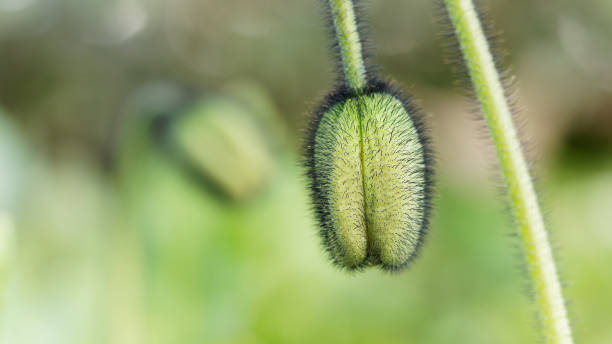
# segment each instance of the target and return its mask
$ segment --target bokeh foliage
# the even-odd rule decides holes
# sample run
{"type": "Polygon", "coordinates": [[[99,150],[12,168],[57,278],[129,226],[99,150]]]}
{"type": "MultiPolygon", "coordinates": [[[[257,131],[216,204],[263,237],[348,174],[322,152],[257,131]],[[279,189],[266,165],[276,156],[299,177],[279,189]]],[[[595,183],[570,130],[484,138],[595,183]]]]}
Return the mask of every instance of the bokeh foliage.
{"type": "MultiPolygon", "coordinates": [[[[0,0],[0,293],[0,341],[7,343],[450,343],[527,343],[536,340],[535,324],[519,250],[492,172],[494,165],[486,153],[488,145],[459,90],[453,89],[451,68],[444,65],[430,2],[367,2],[382,74],[392,74],[420,101],[429,118],[438,155],[439,185],[432,228],[421,256],[410,270],[396,276],[373,270],[350,275],[331,266],[319,244],[299,162],[300,130],[317,97],[332,86],[331,62],[319,7],[311,1],[157,1],[153,0],[73,1],[0,0]],[[209,119],[232,111],[244,124],[239,139],[215,139],[216,146],[199,140],[182,148],[188,163],[179,161],[159,134],[160,118],[197,120],[184,129],[210,131],[209,119]],[[256,186],[229,197],[222,184],[204,168],[221,151],[225,157],[251,156],[251,148],[266,156],[245,164],[247,158],[237,158],[225,177],[239,179],[259,169],[256,186]]],[[[491,17],[504,33],[507,58],[520,80],[518,96],[533,159],[568,298],[578,342],[609,343],[612,339],[609,323],[612,304],[612,278],[607,263],[612,260],[612,96],[610,86],[612,53],[605,37],[612,35],[610,1],[536,3],[524,0],[511,2],[491,1],[491,17]]],[[[174,144],[183,132],[180,125],[163,127],[174,144]]]]}

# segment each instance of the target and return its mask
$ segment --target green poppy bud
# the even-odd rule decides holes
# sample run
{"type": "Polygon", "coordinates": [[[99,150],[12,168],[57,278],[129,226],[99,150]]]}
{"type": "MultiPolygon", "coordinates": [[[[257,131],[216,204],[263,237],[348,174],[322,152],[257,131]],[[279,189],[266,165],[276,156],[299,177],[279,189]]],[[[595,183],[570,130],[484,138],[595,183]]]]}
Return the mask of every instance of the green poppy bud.
{"type": "Polygon", "coordinates": [[[422,243],[427,228],[431,193],[431,161],[427,138],[424,133],[421,115],[412,104],[386,83],[374,82],[363,91],[357,92],[346,89],[331,93],[314,120],[306,147],[307,161],[315,211],[318,217],[324,245],[336,265],[352,270],[371,265],[379,265],[386,270],[398,270],[408,265],[416,255],[422,243]]]}

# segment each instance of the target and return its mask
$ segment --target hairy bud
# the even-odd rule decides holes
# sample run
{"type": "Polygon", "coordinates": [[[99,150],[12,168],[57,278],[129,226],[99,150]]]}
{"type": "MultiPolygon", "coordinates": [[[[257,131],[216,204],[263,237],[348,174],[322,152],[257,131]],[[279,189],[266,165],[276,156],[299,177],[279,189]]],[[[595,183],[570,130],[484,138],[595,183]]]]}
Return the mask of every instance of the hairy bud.
{"type": "Polygon", "coordinates": [[[431,196],[431,161],[427,140],[423,131],[420,113],[394,89],[384,82],[373,82],[363,91],[357,92],[346,89],[331,93],[327,100],[315,117],[310,133],[306,151],[314,206],[317,213],[324,245],[336,265],[352,270],[369,265],[379,265],[386,270],[398,270],[408,265],[418,252],[428,225],[429,204],[431,196]]]}

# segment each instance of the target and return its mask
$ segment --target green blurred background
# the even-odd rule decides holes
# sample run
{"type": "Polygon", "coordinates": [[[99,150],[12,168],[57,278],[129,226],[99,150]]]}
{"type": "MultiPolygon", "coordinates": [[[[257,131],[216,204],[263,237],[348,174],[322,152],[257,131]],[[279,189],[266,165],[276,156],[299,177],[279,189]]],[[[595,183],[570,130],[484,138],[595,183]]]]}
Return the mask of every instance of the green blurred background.
{"type": "MultiPolygon", "coordinates": [[[[335,81],[320,1],[284,0],[0,0],[0,343],[533,343],[539,336],[519,244],[499,190],[501,184],[483,122],[475,119],[474,105],[454,83],[452,68],[444,63],[442,32],[432,1],[364,1],[381,73],[400,82],[428,115],[438,162],[434,221],[422,254],[410,270],[392,276],[374,269],[352,275],[333,268],[321,249],[299,160],[301,130],[310,111],[335,81]]],[[[565,284],[577,340],[583,343],[612,343],[612,43],[612,1],[505,1],[487,1],[495,30],[503,32],[503,56],[518,81],[516,99],[565,284]]]]}

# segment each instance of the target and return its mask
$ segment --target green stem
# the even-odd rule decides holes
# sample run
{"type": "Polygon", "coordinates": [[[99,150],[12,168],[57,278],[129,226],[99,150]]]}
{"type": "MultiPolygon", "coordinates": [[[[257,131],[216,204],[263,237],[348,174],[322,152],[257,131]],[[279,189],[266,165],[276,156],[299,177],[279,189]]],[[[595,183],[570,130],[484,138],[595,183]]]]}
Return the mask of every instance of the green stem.
{"type": "Polygon", "coordinates": [[[366,71],[362,54],[362,48],[357,25],[353,2],[352,0],[329,0],[337,41],[340,51],[345,79],[347,86],[357,91],[364,89],[367,83],[366,71]]]}
{"type": "Polygon", "coordinates": [[[501,166],[513,213],[518,223],[536,298],[538,309],[547,343],[564,344],[573,342],[564,299],[547,233],[529,171],[512,118],[511,112],[485,35],[473,4],[472,0],[445,0],[446,7],[460,45],[476,94],[481,106],[493,140],[501,166]]]}

